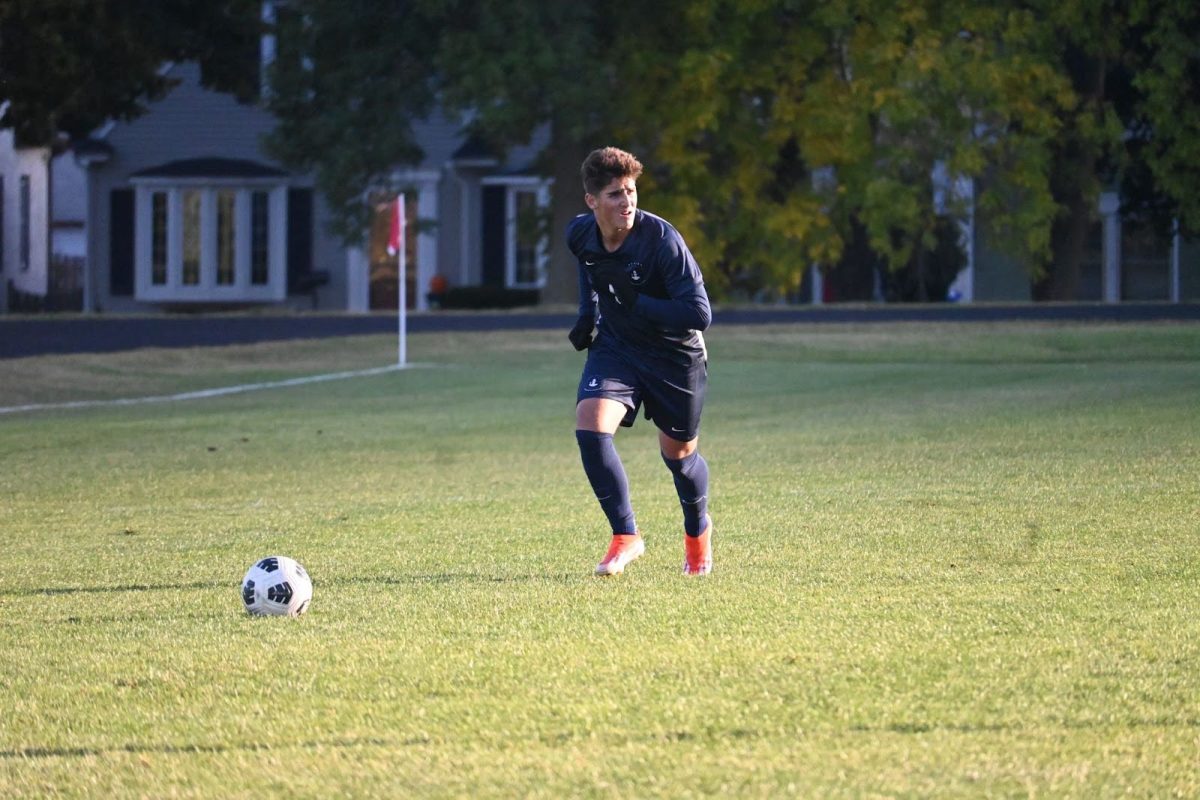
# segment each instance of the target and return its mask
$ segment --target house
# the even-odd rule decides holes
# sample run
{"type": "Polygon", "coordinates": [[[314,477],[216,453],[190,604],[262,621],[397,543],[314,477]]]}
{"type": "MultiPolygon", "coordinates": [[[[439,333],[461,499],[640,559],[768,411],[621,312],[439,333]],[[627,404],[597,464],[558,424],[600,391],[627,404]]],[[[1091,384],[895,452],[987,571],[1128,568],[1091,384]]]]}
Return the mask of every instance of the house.
{"type": "MultiPolygon", "coordinates": [[[[10,131],[0,131],[0,275],[7,290],[0,299],[4,310],[75,308],[90,312],[120,313],[260,307],[307,308],[361,312],[397,307],[397,263],[386,251],[391,197],[378,197],[374,224],[363,242],[348,245],[328,232],[329,211],[310,176],[293,173],[264,154],[261,140],[276,122],[264,109],[202,87],[196,64],[173,64],[163,68],[179,85],[136,120],[111,123],[55,154],[48,148],[15,148],[10,131]]],[[[530,169],[545,137],[498,157],[467,136],[461,121],[437,113],[413,126],[425,156],[421,164],[397,169],[394,181],[407,187],[407,258],[409,307],[424,310],[435,275],[451,285],[537,289],[545,282],[546,244],[523,219],[549,204],[549,183],[530,169]]]]}
{"type": "MultiPolygon", "coordinates": [[[[1120,195],[1110,190],[1099,196],[1087,238],[1074,300],[1085,302],[1193,302],[1200,299],[1200,241],[1177,232],[1165,237],[1149,226],[1122,217],[1120,195]]],[[[974,181],[962,178],[952,181],[940,163],[931,176],[935,208],[940,215],[949,213],[951,197],[961,210],[957,215],[958,243],[965,262],[943,299],[961,302],[1033,302],[1033,285],[1027,267],[998,246],[991,232],[975,221],[974,181]]],[[[799,294],[816,305],[828,298],[827,277],[817,265],[807,271],[799,294]]],[[[858,300],[883,300],[881,267],[872,266],[874,287],[860,280],[858,300]]]]}
{"type": "MultiPolygon", "coordinates": [[[[1190,302],[1200,299],[1200,241],[1183,236],[1179,231],[1164,237],[1147,225],[1121,217],[1121,195],[1110,190],[1098,198],[1093,221],[1087,235],[1078,286],[1073,300],[1088,302],[1190,302]]],[[[951,288],[962,301],[1026,302],[1033,299],[1029,275],[1022,265],[989,242],[988,232],[975,225],[973,207],[964,225],[964,244],[969,257],[968,264],[951,288]]]]}
{"type": "Polygon", "coordinates": [[[49,283],[50,245],[50,148],[19,148],[15,146],[13,130],[0,128],[0,274],[4,279],[5,291],[0,293],[0,302],[7,309],[9,297],[15,292],[45,295],[49,283]]]}

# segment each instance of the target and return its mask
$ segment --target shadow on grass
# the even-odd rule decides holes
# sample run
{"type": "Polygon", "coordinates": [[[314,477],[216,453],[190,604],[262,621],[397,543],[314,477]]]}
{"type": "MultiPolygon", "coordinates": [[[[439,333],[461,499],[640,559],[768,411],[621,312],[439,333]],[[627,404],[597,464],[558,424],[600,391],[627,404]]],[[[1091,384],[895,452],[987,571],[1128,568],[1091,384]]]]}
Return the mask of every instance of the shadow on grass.
{"type": "MultiPolygon", "coordinates": [[[[435,740],[428,737],[412,737],[404,739],[389,739],[378,737],[337,738],[300,741],[276,745],[258,742],[235,744],[142,744],[132,743],[111,747],[31,747],[0,750],[0,761],[64,758],[85,758],[125,753],[170,755],[213,754],[294,750],[315,750],[325,748],[352,749],[366,747],[416,747],[435,744],[435,740]]],[[[924,735],[935,732],[948,732],[968,735],[1019,732],[1026,728],[1018,724],[952,724],[920,722],[882,726],[851,726],[848,730],[854,733],[881,734],[924,735]]],[[[1146,718],[1125,721],[1124,725],[1137,728],[1200,728],[1200,720],[1193,718],[1146,718]]],[[[679,729],[647,738],[658,741],[679,742],[712,738],[714,732],[710,729],[701,734],[679,729]]],[[[1111,722],[1086,720],[1063,720],[1056,727],[1066,730],[1105,729],[1111,726],[1111,722]]],[[[763,736],[761,731],[738,728],[719,733],[718,739],[757,739],[763,736]]],[[[577,738],[574,732],[541,739],[559,745],[577,738]]]]}
{"type": "Polygon", "coordinates": [[[423,737],[417,737],[401,740],[392,740],[374,737],[357,738],[339,738],[293,742],[281,745],[254,742],[230,745],[220,744],[142,744],[132,743],[111,747],[32,747],[4,750],[0,750],[0,760],[15,760],[61,758],[85,758],[125,753],[134,754],[186,755],[191,754],[220,754],[234,752],[254,752],[278,750],[336,748],[350,749],[364,747],[409,747],[430,744],[433,740],[423,737]]]}
{"type": "MultiPolygon", "coordinates": [[[[313,586],[320,587],[365,585],[430,585],[460,583],[521,583],[570,582],[578,577],[575,573],[490,574],[473,572],[418,575],[360,576],[315,580],[313,586]]],[[[73,586],[0,589],[0,597],[56,596],[61,595],[153,592],[174,592],[198,590],[225,590],[238,584],[231,582],[205,581],[169,584],[126,584],[107,586],[73,586]]]]}
{"type": "Polygon", "coordinates": [[[228,583],[210,581],[170,584],[129,584],[110,586],[75,586],[53,587],[32,587],[0,590],[0,596],[16,597],[114,593],[127,593],[165,591],[175,592],[191,590],[216,589],[228,588],[228,583]]]}
{"type": "Polygon", "coordinates": [[[510,583],[567,583],[579,578],[577,573],[556,573],[490,574],[473,572],[443,573],[423,575],[363,576],[330,579],[321,585],[344,586],[363,585],[430,585],[460,583],[470,584],[477,583],[503,584],[510,583]]]}

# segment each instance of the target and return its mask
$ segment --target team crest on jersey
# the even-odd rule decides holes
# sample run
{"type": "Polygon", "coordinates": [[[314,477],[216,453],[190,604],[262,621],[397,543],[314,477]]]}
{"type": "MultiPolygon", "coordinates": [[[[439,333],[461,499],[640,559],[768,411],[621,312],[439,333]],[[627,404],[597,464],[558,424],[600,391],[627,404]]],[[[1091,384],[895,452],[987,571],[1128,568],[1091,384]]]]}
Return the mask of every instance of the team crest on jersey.
{"type": "Polygon", "coordinates": [[[633,285],[642,285],[645,281],[647,277],[647,271],[641,262],[631,262],[626,268],[628,277],[633,285]]]}

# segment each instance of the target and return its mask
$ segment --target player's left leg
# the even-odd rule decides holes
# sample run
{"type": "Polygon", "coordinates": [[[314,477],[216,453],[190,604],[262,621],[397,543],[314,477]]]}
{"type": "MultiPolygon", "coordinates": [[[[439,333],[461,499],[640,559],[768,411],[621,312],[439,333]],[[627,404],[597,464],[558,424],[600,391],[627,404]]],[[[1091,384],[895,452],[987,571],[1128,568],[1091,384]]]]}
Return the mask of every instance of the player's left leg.
{"type": "Polygon", "coordinates": [[[709,474],[708,464],[698,450],[698,437],[685,442],[674,439],[666,433],[659,431],[659,442],[663,460],[672,474],[683,513],[685,534],[685,573],[703,575],[711,571],[712,563],[711,537],[712,531],[712,521],[707,509],[709,474]]]}
{"type": "Polygon", "coordinates": [[[712,521],[708,513],[709,467],[698,448],[700,423],[707,387],[707,364],[699,360],[676,370],[660,370],[660,377],[646,393],[645,406],[659,429],[659,444],[663,460],[672,474],[683,513],[686,558],[683,571],[688,574],[706,574],[712,569],[711,543],[712,521]]]}

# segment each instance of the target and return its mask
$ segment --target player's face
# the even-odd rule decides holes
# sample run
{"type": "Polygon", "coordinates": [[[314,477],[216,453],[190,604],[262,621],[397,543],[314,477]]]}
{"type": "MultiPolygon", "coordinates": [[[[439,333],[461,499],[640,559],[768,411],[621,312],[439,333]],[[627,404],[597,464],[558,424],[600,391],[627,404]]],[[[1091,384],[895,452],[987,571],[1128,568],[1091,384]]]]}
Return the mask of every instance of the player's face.
{"type": "Polygon", "coordinates": [[[615,178],[597,194],[586,194],[585,199],[588,205],[593,211],[602,233],[608,236],[626,234],[633,226],[637,204],[637,192],[635,179],[631,177],[615,178]]]}

